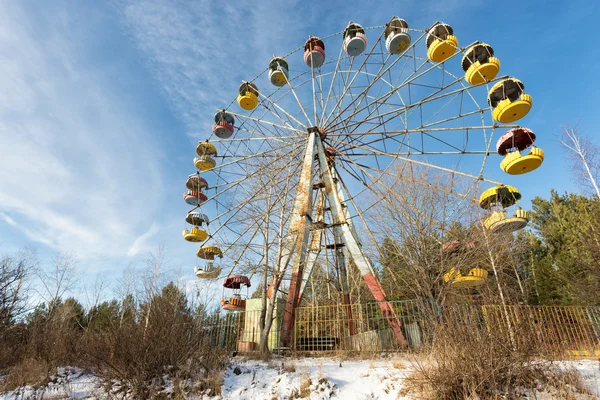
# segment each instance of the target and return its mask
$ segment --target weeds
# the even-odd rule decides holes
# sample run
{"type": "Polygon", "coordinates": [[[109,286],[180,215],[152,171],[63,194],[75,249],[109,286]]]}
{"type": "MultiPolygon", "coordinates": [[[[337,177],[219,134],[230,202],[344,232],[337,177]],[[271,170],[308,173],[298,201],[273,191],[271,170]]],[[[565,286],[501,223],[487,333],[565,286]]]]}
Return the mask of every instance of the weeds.
{"type": "Polygon", "coordinates": [[[438,325],[435,331],[435,341],[424,351],[424,360],[412,362],[416,371],[409,380],[410,390],[420,393],[424,398],[435,399],[468,399],[473,398],[482,399],[516,398],[535,391],[544,391],[560,393],[587,393],[576,371],[566,373],[555,366],[552,362],[533,359],[534,349],[523,346],[516,347],[505,337],[494,331],[481,331],[469,326],[460,327],[449,325],[438,325]]]}

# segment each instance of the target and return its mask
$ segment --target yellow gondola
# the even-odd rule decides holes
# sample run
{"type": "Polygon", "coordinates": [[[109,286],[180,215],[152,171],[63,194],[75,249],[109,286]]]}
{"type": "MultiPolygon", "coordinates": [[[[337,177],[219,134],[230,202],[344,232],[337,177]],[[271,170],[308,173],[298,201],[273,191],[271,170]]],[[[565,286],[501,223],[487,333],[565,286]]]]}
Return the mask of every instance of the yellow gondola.
{"type": "Polygon", "coordinates": [[[250,111],[256,108],[259,102],[258,95],[258,90],[256,85],[252,83],[248,82],[243,82],[239,88],[239,94],[237,98],[238,103],[241,108],[245,110],[250,111]]]}
{"type": "Polygon", "coordinates": [[[428,30],[426,42],[428,58],[432,61],[437,62],[443,62],[453,55],[458,47],[458,39],[453,34],[453,28],[449,25],[442,23],[438,23],[428,30]]]}
{"type": "Polygon", "coordinates": [[[542,149],[533,146],[536,136],[531,130],[523,127],[519,127],[510,130],[500,137],[497,143],[496,147],[498,154],[505,156],[500,165],[501,169],[507,173],[512,175],[516,175],[526,173],[536,169],[541,165],[544,159],[544,153],[542,149]],[[532,147],[527,155],[520,152],[530,147],[532,147]]]}
{"type": "Polygon", "coordinates": [[[506,233],[515,232],[526,227],[529,221],[529,215],[527,211],[522,209],[517,209],[513,217],[507,217],[504,211],[496,211],[494,212],[484,220],[484,226],[491,231],[495,233],[506,233]]]}
{"type": "Polygon", "coordinates": [[[504,123],[512,123],[524,117],[531,109],[533,101],[531,96],[524,93],[524,84],[519,80],[515,78],[508,78],[494,84],[488,94],[488,104],[494,108],[492,115],[495,120],[504,123]]]}
{"type": "Polygon", "coordinates": [[[196,157],[194,159],[194,165],[195,165],[197,169],[204,171],[210,170],[216,166],[216,162],[211,156],[207,155],[202,155],[204,156],[196,157]]]}
{"type": "Polygon", "coordinates": [[[502,185],[485,190],[481,195],[479,201],[480,208],[489,209],[495,206],[508,207],[512,206],[522,198],[521,194],[514,186],[502,185]]]}
{"type": "Polygon", "coordinates": [[[458,289],[476,287],[484,284],[488,276],[488,271],[481,268],[471,268],[465,276],[457,268],[453,268],[444,275],[444,281],[451,284],[452,288],[458,289]]]}
{"type": "Polygon", "coordinates": [[[196,148],[196,152],[199,157],[204,156],[202,155],[216,156],[217,154],[217,150],[215,146],[207,141],[203,141],[199,142],[196,148]]]}
{"type": "Polygon", "coordinates": [[[207,239],[209,234],[205,231],[196,227],[192,227],[189,231],[188,229],[183,230],[182,234],[185,240],[191,242],[201,242],[207,239]]]}
{"type": "Polygon", "coordinates": [[[509,174],[514,175],[522,174],[534,170],[540,166],[544,159],[544,153],[542,149],[533,146],[527,155],[523,155],[518,151],[509,153],[501,162],[500,166],[502,170],[509,174]]]}
{"type": "Polygon", "coordinates": [[[500,69],[500,60],[494,56],[494,50],[490,45],[483,43],[470,47],[465,53],[462,60],[462,67],[465,72],[465,78],[470,84],[475,85],[481,84],[489,81],[495,78],[500,69]]]}
{"type": "Polygon", "coordinates": [[[269,64],[269,79],[272,84],[279,87],[283,86],[287,83],[288,79],[289,67],[287,62],[284,58],[278,57],[274,57],[269,64]]]}
{"type": "Polygon", "coordinates": [[[222,252],[220,248],[215,246],[203,246],[198,249],[197,253],[197,257],[207,260],[214,260],[216,256],[221,257],[223,256],[222,252]]]}

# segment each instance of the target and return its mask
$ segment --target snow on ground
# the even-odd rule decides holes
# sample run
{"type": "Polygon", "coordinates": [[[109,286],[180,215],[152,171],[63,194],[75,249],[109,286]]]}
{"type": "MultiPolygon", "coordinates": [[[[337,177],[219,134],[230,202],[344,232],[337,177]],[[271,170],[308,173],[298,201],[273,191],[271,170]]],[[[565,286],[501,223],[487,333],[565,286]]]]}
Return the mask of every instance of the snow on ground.
{"type": "Polygon", "coordinates": [[[584,383],[589,390],[596,395],[600,397],[600,360],[581,360],[579,361],[564,361],[559,364],[563,369],[576,369],[580,374],[584,383]]]}
{"type": "MultiPolygon", "coordinates": [[[[224,374],[224,382],[221,396],[190,396],[191,399],[212,400],[229,399],[233,400],[290,399],[302,397],[312,399],[408,399],[405,379],[413,370],[408,361],[399,358],[393,359],[342,361],[331,358],[303,358],[294,360],[277,358],[268,362],[242,359],[238,357],[233,359],[224,374]]],[[[118,385],[113,385],[110,395],[106,393],[100,380],[96,377],[78,368],[59,368],[48,384],[39,388],[28,386],[0,395],[0,400],[51,399],[104,399],[115,398],[114,394],[119,390],[118,385]]],[[[581,360],[579,361],[562,361],[558,365],[565,370],[573,368],[579,371],[585,384],[592,393],[600,396],[600,360],[581,360]]],[[[167,381],[164,394],[172,392],[172,385],[167,381]]]]}
{"type": "Polygon", "coordinates": [[[396,363],[397,368],[388,360],[341,361],[327,358],[305,358],[297,360],[278,360],[267,363],[258,361],[235,361],[225,374],[222,395],[224,399],[240,400],[269,399],[286,399],[303,396],[312,399],[398,399],[403,388],[404,378],[411,372],[407,363],[396,363]]]}
{"type": "Polygon", "coordinates": [[[107,398],[100,380],[92,374],[88,374],[77,368],[69,367],[65,368],[58,368],[56,375],[50,377],[47,385],[37,388],[30,386],[26,386],[10,392],[0,394],[0,400],[50,399],[96,399],[107,398]]]}

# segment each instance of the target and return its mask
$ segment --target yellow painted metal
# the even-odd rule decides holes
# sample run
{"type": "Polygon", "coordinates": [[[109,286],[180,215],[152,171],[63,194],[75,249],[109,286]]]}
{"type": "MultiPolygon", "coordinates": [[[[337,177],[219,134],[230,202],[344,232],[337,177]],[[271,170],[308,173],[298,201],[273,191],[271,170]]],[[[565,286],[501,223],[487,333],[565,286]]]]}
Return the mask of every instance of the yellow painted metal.
{"type": "Polygon", "coordinates": [[[533,146],[528,154],[523,155],[518,151],[508,153],[502,161],[500,165],[501,169],[507,173],[513,175],[523,174],[535,170],[540,166],[544,160],[544,153],[542,149],[533,146]]]}
{"type": "MultiPolygon", "coordinates": [[[[243,341],[248,342],[254,342],[257,346],[260,341],[260,316],[262,308],[262,299],[258,298],[259,299],[247,299],[245,308],[246,314],[244,329],[241,336],[243,341]]],[[[274,317],[268,339],[268,346],[270,350],[273,350],[281,347],[280,336],[281,324],[283,320],[283,314],[285,307],[285,300],[281,298],[276,300],[273,316],[274,317]]]]}
{"type": "Polygon", "coordinates": [[[257,107],[259,101],[257,95],[251,92],[248,91],[243,94],[238,95],[237,99],[239,106],[243,109],[248,111],[252,110],[257,107]]]}
{"type": "Polygon", "coordinates": [[[202,155],[204,156],[196,157],[194,159],[194,165],[195,165],[197,169],[204,171],[210,170],[216,166],[216,162],[211,156],[207,155],[202,155]]]}
{"type": "Polygon", "coordinates": [[[208,238],[208,234],[207,232],[196,227],[194,227],[189,230],[187,229],[183,230],[182,234],[185,240],[191,242],[201,242],[207,239],[208,238]]]}
{"type": "Polygon", "coordinates": [[[488,209],[492,207],[493,205],[500,204],[504,207],[509,207],[515,204],[522,197],[519,191],[515,187],[507,185],[500,186],[496,186],[486,190],[482,193],[479,199],[479,204],[481,208],[488,209]]]}
{"type": "Polygon", "coordinates": [[[215,146],[211,143],[207,142],[199,142],[196,148],[196,153],[200,156],[206,155],[211,156],[216,156],[217,154],[217,150],[215,146]]]}
{"type": "Polygon", "coordinates": [[[458,46],[458,39],[452,35],[448,35],[445,40],[435,39],[431,44],[428,49],[428,55],[429,59],[435,62],[442,62],[446,60],[454,54],[458,46]]]}
{"type": "Polygon", "coordinates": [[[484,223],[489,230],[495,233],[505,232],[506,233],[515,232],[526,227],[528,223],[529,219],[528,215],[526,211],[521,209],[516,212],[515,216],[506,218],[507,217],[491,222],[488,227],[487,218],[484,223]]]}
{"type": "Polygon", "coordinates": [[[458,289],[475,287],[484,284],[487,278],[488,274],[486,270],[479,268],[473,268],[469,271],[467,275],[463,275],[458,269],[452,268],[449,272],[444,275],[444,281],[450,283],[452,287],[458,289]]]}
{"type": "Polygon", "coordinates": [[[508,99],[502,100],[493,111],[492,115],[495,120],[504,123],[512,123],[524,117],[531,109],[533,101],[531,96],[527,94],[522,94],[519,100],[512,102],[508,99]]]}
{"type": "Polygon", "coordinates": [[[197,253],[197,257],[208,260],[214,260],[216,256],[221,257],[223,256],[222,252],[220,248],[215,246],[203,246],[198,249],[197,253]]]}
{"type": "Polygon", "coordinates": [[[489,81],[495,78],[498,73],[500,69],[500,60],[494,57],[490,57],[488,62],[482,64],[478,61],[472,64],[468,69],[465,74],[465,78],[470,84],[475,85],[481,84],[489,81]]]}
{"type": "Polygon", "coordinates": [[[505,219],[506,219],[506,215],[504,211],[495,211],[484,220],[484,225],[487,229],[491,229],[496,223],[505,219]]]}

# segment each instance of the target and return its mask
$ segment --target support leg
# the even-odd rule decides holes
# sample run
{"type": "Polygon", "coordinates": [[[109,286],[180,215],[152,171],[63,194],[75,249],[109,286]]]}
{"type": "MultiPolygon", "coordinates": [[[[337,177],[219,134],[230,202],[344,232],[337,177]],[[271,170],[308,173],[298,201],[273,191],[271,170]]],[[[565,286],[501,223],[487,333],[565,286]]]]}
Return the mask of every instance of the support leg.
{"type": "Polygon", "coordinates": [[[387,299],[384,291],[374,272],[372,266],[360,247],[352,232],[338,197],[332,172],[328,165],[321,141],[317,139],[316,148],[319,158],[322,177],[328,197],[332,213],[334,224],[339,226],[347,249],[352,258],[359,269],[369,289],[377,302],[400,344],[405,347],[406,341],[401,330],[401,325],[392,306],[387,299]]]}
{"type": "MultiPolygon", "coordinates": [[[[322,243],[322,236],[323,228],[316,228],[310,231],[311,238],[303,274],[298,300],[298,304],[300,304],[304,291],[314,268],[316,260],[320,252],[322,243]]],[[[316,209],[315,224],[324,223],[324,195],[319,190],[318,197],[318,201],[316,209]]]]}
{"type": "Polygon", "coordinates": [[[316,133],[313,130],[309,135],[297,192],[289,230],[292,241],[292,248],[285,260],[282,261],[284,267],[283,272],[287,267],[293,255],[294,259],[289,290],[283,318],[281,339],[284,347],[291,347],[296,308],[300,291],[300,284],[302,279],[308,241],[308,236],[307,232],[309,223],[312,221],[311,215],[312,211],[312,177],[314,160],[315,146],[317,139],[316,133]]]}

